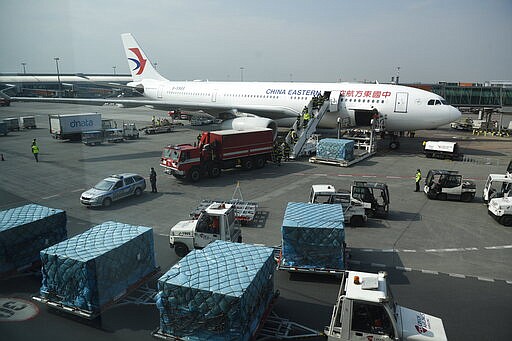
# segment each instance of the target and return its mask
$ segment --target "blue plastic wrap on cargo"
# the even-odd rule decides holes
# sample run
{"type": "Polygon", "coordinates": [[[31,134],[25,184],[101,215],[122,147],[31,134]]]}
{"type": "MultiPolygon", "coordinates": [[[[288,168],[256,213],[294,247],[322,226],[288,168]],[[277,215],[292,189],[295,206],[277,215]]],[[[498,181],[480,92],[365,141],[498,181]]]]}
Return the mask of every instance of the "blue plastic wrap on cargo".
{"type": "Polygon", "coordinates": [[[312,269],[344,269],[344,218],[342,206],[339,204],[324,204],[298,203],[290,202],[287,206],[284,216],[281,230],[282,234],[282,253],[281,264],[285,266],[312,269]]]}
{"type": "Polygon", "coordinates": [[[344,160],[349,161],[354,159],[354,140],[338,139],[328,138],[324,138],[319,141],[317,145],[317,157],[330,160],[344,160]]]}
{"type": "Polygon", "coordinates": [[[199,340],[249,340],[254,333],[273,296],[273,275],[275,267],[273,256],[273,249],[254,245],[217,241],[208,245],[205,249],[193,251],[175,265],[158,280],[157,306],[160,312],[160,328],[163,333],[192,341],[199,340]]]}
{"type": "Polygon", "coordinates": [[[42,297],[54,301],[58,301],[64,305],[94,312],[100,312],[102,307],[124,293],[126,289],[135,284],[156,269],[152,228],[147,227],[130,225],[117,222],[106,222],[90,229],[81,234],[41,251],[42,269],[43,278],[40,292],[42,297]]]}
{"type": "Polygon", "coordinates": [[[40,260],[40,251],[67,238],[66,224],[67,222],[66,211],[33,204],[23,206],[3,211],[0,212],[0,276],[7,273],[40,260]]]}

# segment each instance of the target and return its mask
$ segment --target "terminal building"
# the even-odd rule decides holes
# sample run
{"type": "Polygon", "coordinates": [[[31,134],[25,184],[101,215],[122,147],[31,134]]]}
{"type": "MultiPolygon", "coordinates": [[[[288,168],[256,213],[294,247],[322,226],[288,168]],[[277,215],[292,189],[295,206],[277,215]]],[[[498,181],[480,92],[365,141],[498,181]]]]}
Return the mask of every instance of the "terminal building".
{"type": "Polygon", "coordinates": [[[131,75],[79,74],[40,74],[0,73],[0,90],[4,90],[9,96],[40,97],[66,97],[97,98],[114,97],[122,94],[122,86],[132,81],[131,75]]]}

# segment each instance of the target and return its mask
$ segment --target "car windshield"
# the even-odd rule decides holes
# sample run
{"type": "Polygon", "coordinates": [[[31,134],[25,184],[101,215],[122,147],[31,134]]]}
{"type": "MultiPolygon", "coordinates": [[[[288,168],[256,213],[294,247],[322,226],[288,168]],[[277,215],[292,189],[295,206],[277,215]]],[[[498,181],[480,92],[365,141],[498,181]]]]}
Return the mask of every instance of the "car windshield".
{"type": "Polygon", "coordinates": [[[106,191],[110,190],[116,182],[115,181],[107,180],[102,180],[94,186],[94,189],[106,191]]]}
{"type": "Polygon", "coordinates": [[[174,149],[166,148],[163,152],[163,157],[172,159],[173,160],[179,160],[180,152],[180,151],[174,149]]]}

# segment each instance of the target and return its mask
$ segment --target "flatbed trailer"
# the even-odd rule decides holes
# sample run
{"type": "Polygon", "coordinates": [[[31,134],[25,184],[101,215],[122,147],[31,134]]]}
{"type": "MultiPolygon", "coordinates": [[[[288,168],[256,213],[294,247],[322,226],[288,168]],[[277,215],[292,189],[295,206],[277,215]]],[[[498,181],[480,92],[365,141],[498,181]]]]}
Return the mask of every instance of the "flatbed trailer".
{"type": "MultiPolygon", "coordinates": [[[[272,309],[279,295],[279,291],[276,291],[273,297],[266,308],[251,339],[255,341],[278,340],[304,339],[313,337],[324,336],[323,332],[317,331],[308,327],[278,316],[272,309]]],[[[151,332],[151,335],[156,338],[169,341],[188,341],[189,337],[180,337],[163,332],[160,327],[159,327],[151,332]]]]}
{"type": "MultiPolygon", "coordinates": [[[[120,294],[100,307],[100,309],[96,311],[92,311],[64,304],[59,300],[58,296],[46,298],[41,296],[33,296],[32,299],[46,305],[51,308],[89,320],[93,320],[101,315],[103,312],[112,307],[120,304],[133,303],[138,303],[147,304],[148,300],[153,296],[147,294],[148,290],[144,290],[145,292],[144,296],[147,300],[138,302],[138,300],[128,299],[129,295],[137,291],[145,285],[158,274],[160,273],[160,267],[157,267],[151,272],[128,287],[120,294]]],[[[148,292],[156,294],[156,290],[150,290],[148,292]]]]}
{"type": "Polygon", "coordinates": [[[245,224],[251,223],[254,219],[259,205],[255,202],[243,201],[238,199],[224,200],[215,200],[205,199],[200,202],[200,204],[190,213],[190,217],[196,219],[199,217],[200,213],[208,207],[214,202],[225,204],[230,204],[234,205],[235,209],[235,220],[245,224]]]}
{"type": "Polygon", "coordinates": [[[343,247],[344,251],[344,268],[328,268],[320,267],[312,268],[308,267],[292,266],[287,266],[282,264],[282,246],[280,245],[275,247],[274,248],[274,258],[277,263],[277,270],[281,270],[290,272],[316,274],[333,275],[337,276],[344,273],[347,269],[347,265],[348,253],[345,246],[343,247]]]}
{"type": "Polygon", "coordinates": [[[317,156],[310,157],[309,160],[310,163],[322,164],[326,164],[338,166],[343,167],[348,167],[354,164],[364,160],[376,154],[374,153],[376,152],[365,152],[365,153],[357,155],[353,160],[340,160],[321,158],[317,156]]]}
{"type": "Polygon", "coordinates": [[[164,125],[160,126],[148,126],[140,129],[143,130],[145,134],[151,135],[152,134],[169,133],[173,131],[174,130],[174,126],[172,125],[164,125]]]}

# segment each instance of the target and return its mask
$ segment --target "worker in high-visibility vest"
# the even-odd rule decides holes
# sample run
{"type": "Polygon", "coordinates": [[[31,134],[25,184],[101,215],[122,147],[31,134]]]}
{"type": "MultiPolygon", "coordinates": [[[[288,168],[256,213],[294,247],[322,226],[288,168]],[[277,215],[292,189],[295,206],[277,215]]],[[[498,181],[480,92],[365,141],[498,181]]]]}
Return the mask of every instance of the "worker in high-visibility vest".
{"type": "Polygon", "coordinates": [[[36,161],[37,163],[38,161],[39,148],[36,143],[36,139],[34,138],[32,142],[32,144],[31,149],[33,154],[36,161]]]}
{"type": "Polygon", "coordinates": [[[303,126],[304,128],[307,127],[309,121],[311,117],[310,113],[308,112],[310,111],[306,111],[303,115],[303,126]]]}
{"type": "Polygon", "coordinates": [[[419,192],[420,190],[420,181],[422,178],[420,169],[417,169],[417,171],[415,177],[415,186],[416,184],[415,192],[419,192]]]}
{"type": "Polygon", "coordinates": [[[283,153],[284,161],[289,161],[290,157],[290,153],[291,149],[289,144],[284,141],[282,145],[282,149],[283,153]]]}

